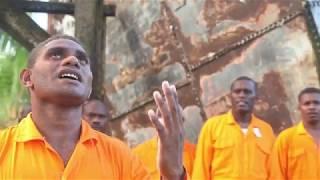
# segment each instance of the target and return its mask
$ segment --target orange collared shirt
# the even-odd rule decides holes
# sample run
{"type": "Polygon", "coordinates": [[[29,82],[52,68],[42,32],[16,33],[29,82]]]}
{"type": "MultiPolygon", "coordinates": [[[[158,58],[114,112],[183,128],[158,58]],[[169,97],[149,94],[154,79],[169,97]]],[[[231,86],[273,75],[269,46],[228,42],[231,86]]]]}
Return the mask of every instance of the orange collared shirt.
{"type": "Polygon", "coordinates": [[[70,159],[66,167],[65,167],[62,159],[52,147],[46,141],[37,129],[29,114],[25,119],[16,126],[0,132],[0,179],[108,179],[112,180],[125,179],[135,179],[137,180],[150,178],[142,162],[136,156],[131,153],[129,148],[120,141],[93,130],[86,122],[82,121],[82,128],[80,138],[70,159]]]}
{"type": "Polygon", "coordinates": [[[270,171],[270,175],[269,179],[271,180],[275,179],[280,180],[320,180],[320,147],[317,146],[312,137],[305,129],[301,121],[299,124],[295,126],[285,130],[281,132],[276,141],[273,148],[271,156],[270,171]]]}
{"type": "MultiPolygon", "coordinates": [[[[157,154],[157,138],[153,138],[149,140],[148,140],[134,148],[133,151],[142,161],[148,170],[151,176],[151,179],[160,179],[160,174],[157,168],[157,164],[156,160],[157,154]]],[[[184,166],[189,177],[190,176],[191,176],[192,171],[195,152],[195,145],[191,144],[189,141],[185,140],[184,144],[183,161],[184,166]]]]}
{"type": "Polygon", "coordinates": [[[246,136],[242,131],[239,125],[235,121],[230,110],[228,113],[208,119],[204,125],[199,136],[192,179],[198,180],[219,179],[237,179],[242,180],[267,179],[267,167],[268,159],[274,139],[274,135],[271,127],[266,123],[254,116],[253,115],[246,136]]]}

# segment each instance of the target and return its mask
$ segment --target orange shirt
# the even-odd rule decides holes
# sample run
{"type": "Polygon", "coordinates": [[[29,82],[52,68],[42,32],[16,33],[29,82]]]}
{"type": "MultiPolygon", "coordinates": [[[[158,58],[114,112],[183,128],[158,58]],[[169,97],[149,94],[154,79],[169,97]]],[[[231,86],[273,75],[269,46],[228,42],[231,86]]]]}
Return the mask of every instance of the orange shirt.
{"type": "Polygon", "coordinates": [[[70,159],[66,167],[65,167],[62,159],[38,131],[29,114],[25,119],[16,126],[0,132],[0,179],[127,179],[133,179],[140,180],[149,178],[147,171],[142,163],[136,156],[131,153],[129,148],[120,141],[93,130],[86,122],[82,121],[82,128],[80,138],[70,159]]]}
{"type": "Polygon", "coordinates": [[[276,141],[273,149],[271,157],[270,178],[271,180],[275,179],[280,180],[284,179],[289,180],[320,180],[320,147],[318,147],[309,133],[305,129],[301,121],[299,124],[295,126],[285,130],[281,132],[276,141]]]}
{"type": "Polygon", "coordinates": [[[235,121],[231,112],[208,119],[204,125],[199,136],[192,179],[198,180],[219,179],[240,179],[242,180],[267,179],[267,163],[274,139],[274,135],[271,127],[266,123],[254,116],[253,115],[246,136],[242,131],[239,125],[235,121]]]}
{"type": "MultiPolygon", "coordinates": [[[[156,160],[157,154],[157,138],[153,138],[149,140],[148,140],[134,148],[133,151],[142,161],[147,168],[149,172],[151,175],[151,179],[160,179],[160,174],[157,168],[157,164],[156,160]]],[[[184,142],[183,163],[185,168],[188,175],[190,176],[192,172],[194,158],[195,152],[195,145],[194,145],[187,141],[184,142]]]]}

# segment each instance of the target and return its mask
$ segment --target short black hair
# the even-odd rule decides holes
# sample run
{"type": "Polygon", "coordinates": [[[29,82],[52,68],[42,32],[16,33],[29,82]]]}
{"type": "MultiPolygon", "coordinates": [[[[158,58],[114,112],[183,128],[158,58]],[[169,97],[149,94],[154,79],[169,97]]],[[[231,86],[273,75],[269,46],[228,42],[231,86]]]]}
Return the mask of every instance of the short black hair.
{"type": "Polygon", "coordinates": [[[28,68],[32,68],[35,63],[37,58],[38,58],[40,52],[45,45],[54,40],[61,39],[65,39],[73,41],[80,45],[81,45],[81,42],[77,39],[71,36],[62,34],[59,34],[52,36],[38,44],[32,50],[29,55],[28,60],[27,66],[28,68]]]}
{"type": "Polygon", "coordinates": [[[313,93],[320,94],[320,89],[318,88],[312,87],[309,87],[305,88],[299,93],[298,98],[299,103],[301,99],[301,97],[305,94],[309,94],[313,93]]]}
{"type": "Polygon", "coordinates": [[[93,101],[97,101],[103,104],[107,110],[107,111],[111,111],[112,107],[110,104],[106,103],[103,99],[95,97],[91,97],[85,101],[82,105],[82,111],[84,111],[85,106],[91,102],[93,101]]]}
{"type": "Polygon", "coordinates": [[[257,91],[258,86],[256,81],[255,81],[251,78],[247,76],[242,76],[238,77],[234,80],[232,82],[230,88],[230,90],[232,90],[235,83],[236,82],[241,80],[245,80],[253,82],[254,84],[255,91],[257,91]]]}

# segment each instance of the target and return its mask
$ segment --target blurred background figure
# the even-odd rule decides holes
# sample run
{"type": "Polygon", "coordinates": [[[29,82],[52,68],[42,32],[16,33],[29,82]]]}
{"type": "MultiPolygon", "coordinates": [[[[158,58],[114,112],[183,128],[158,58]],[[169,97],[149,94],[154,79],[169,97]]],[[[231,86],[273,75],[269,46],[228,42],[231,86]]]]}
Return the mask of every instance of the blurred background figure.
{"type": "Polygon", "coordinates": [[[104,102],[98,99],[91,99],[87,101],[86,101],[83,106],[83,119],[89,123],[92,128],[96,130],[111,136],[112,134],[109,122],[111,120],[111,116],[110,109],[104,102]]]}

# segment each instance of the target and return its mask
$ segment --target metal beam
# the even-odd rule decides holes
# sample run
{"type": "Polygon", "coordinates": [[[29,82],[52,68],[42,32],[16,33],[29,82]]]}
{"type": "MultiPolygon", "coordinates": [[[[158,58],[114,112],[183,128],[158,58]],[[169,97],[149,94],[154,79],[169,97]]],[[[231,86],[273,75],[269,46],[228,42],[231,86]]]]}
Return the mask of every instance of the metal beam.
{"type": "MultiPolygon", "coordinates": [[[[16,8],[26,12],[37,12],[41,13],[58,14],[70,14],[70,15],[74,14],[75,9],[75,5],[72,3],[51,2],[32,1],[20,0],[12,0],[11,4],[16,8]]],[[[103,7],[103,15],[106,16],[115,16],[116,6],[114,5],[102,5],[103,7]]],[[[2,9],[1,7],[0,10],[2,9]]]]}
{"type": "Polygon", "coordinates": [[[30,50],[37,44],[41,42],[49,37],[49,34],[35,23],[31,18],[22,11],[11,6],[11,0],[0,0],[0,28],[7,32],[9,34],[17,41],[27,49],[30,50]]]}
{"type": "Polygon", "coordinates": [[[315,56],[315,63],[318,76],[318,80],[320,83],[320,21],[318,15],[319,17],[320,7],[320,2],[319,0],[315,1],[317,0],[310,1],[312,0],[307,0],[303,2],[304,4],[305,11],[304,12],[309,37],[311,41],[315,56]]]}
{"type": "Polygon", "coordinates": [[[103,14],[104,9],[103,6],[103,0],[75,0],[75,35],[82,43],[84,47],[88,53],[91,61],[91,69],[93,74],[92,91],[91,97],[92,96],[100,99],[104,99],[105,95],[103,84],[104,84],[104,62],[105,58],[106,28],[105,18],[103,14]]]}

